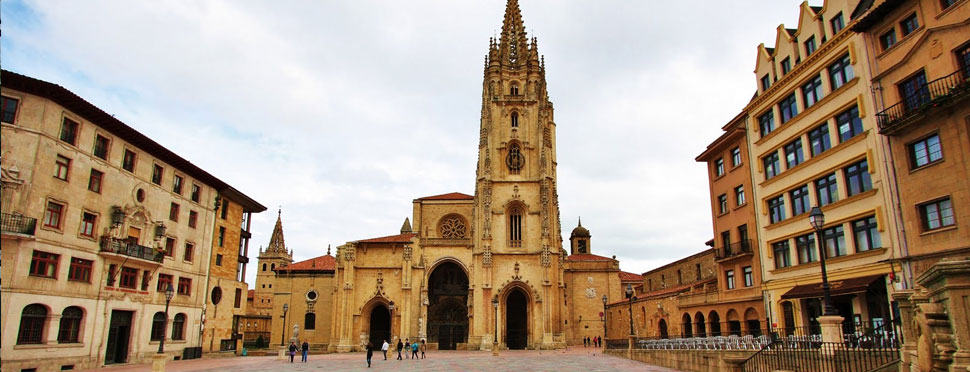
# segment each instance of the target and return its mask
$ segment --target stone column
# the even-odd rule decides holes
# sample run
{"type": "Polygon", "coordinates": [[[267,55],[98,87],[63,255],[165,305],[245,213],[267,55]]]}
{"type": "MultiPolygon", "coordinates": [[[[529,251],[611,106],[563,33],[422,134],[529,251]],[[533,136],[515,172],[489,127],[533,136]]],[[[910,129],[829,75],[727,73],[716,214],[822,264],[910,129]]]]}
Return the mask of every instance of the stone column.
{"type": "Polygon", "coordinates": [[[911,290],[901,290],[892,294],[893,300],[897,302],[900,312],[900,330],[902,333],[901,337],[903,342],[900,351],[900,371],[907,371],[911,370],[911,366],[916,354],[916,349],[915,336],[913,326],[913,320],[914,304],[911,300],[911,296],[915,293],[911,290]]]}
{"type": "Polygon", "coordinates": [[[834,349],[825,347],[824,343],[843,343],[843,336],[842,323],[844,319],[842,316],[835,315],[825,316],[824,315],[817,318],[821,329],[823,346],[822,353],[826,355],[831,355],[834,353],[834,349]]]}
{"type": "Polygon", "coordinates": [[[917,322],[922,332],[919,336],[917,348],[918,352],[928,351],[932,355],[919,355],[920,367],[926,367],[925,358],[932,358],[932,366],[937,367],[948,366],[948,371],[970,371],[970,259],[965,258],[960,260],[943,259],[915,279],[919,286],[924,287],[931,303],[918,305],[917,314],[917,322]]]}

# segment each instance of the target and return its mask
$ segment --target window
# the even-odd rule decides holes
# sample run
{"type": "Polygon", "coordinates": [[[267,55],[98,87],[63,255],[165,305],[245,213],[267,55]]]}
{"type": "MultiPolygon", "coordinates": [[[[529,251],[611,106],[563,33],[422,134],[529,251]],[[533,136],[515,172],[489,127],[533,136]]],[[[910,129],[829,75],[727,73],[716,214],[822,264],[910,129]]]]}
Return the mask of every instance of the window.
{"type": "Polygon", "coordinates": [[[510,95],[517,96],[515,95],[519,95],[519,89],[518,85],[513,83],[510,87],[510,95]]]}
{"type": "Polygon", "coordinates": [[[740,185],[736,187],[735,186],[734,190],[736,201],[736,205],[739,206],[745,204],[746,202],[745,196],[744,189],[743,185],[740,185]]]}
{"type": "Polygon", "coordinates": [[[862,124],[857,106],[853,106],[853,107],[841,113],[836,116],[837,127],[839,132],[840,143],[848,140],[862,133],[863,131],[862,124]]]}
{"type": "Polygon", "coordinates": [[[938,134],[933,134],[908,145],[908,150],[911,164],[911,168],[917,168],[942,160],[942,150],[940,140],[938,134]]]}
{"type": "Polygon", "coordinates": [[[315,314],[313,313],[306,313],[305,316],[305,320],[304,329],[307,330],[314,330],[315,328],[315,314]]]}
{"type": "Polygon", "coordinates": [[[184,340],[184,331],[186,319],[186,315],[183,313],[177,313],[173,319],[172,324],[172,331],[171,340],[184,340]]]}
{"type": "Polygon", "coordinates": [[[743,276],[743,282],[745,287],[752,287],[753,285],[753,270],[751,266],[746,266],[742,268],[743,276]]]}
{"type": "Polygon", "coordinates": [[[137,282],[137,276],[138,270],[133,268],[126,267],[122,266],[119,282],[119,287],[124,288],[135,289],[137,282]]]}
{"type": "Polygon", "coordinates": [[[791,66],[790,57],[785,57],[781,62],[781,67],[783,76],[784,75],[788,74],[791,70],[791,66]]]}
{"type": "Polygon", "coordinates": [[[80,235],[86,237],[93,238],[94,236],[97,218],[97,215],[87,212],[82,212],[82,216],[80,230],[80,235]]]}
{"type": "Polygon", "coordinates": [[[168,288],[172,286],[173,279],[173,275],[163,274],[159,274],[158,277],[156,289],[159,292],[165,292],[168,288]]]}
{"type": "Polygon", "coordinates": [[[191,211],[190,209],[189,213],[188,226],[192,228],[194,228],[197,226],[198,214],[196,211],[191,211]]]}
{"type": "Polygon", "coordinates": [[[771,85],[770,77],[769,74],[765,74],[765,75],[761,77],[760,81],[762,89],[762,91],[765,91],[769,89],[771,85]]]}
{"type": "Polygon", "coordinates": [[[106,160],[107,158],[110,141],[107,137],[97,134],[95,140],[93,151],[93,154],[97,157],[106,160]]]}
{"type": "Polygon", "coordinates": [[[172,191],[177,194],[181,195],[183,186],[183,177],[179,176],[177,174],[173,176],[173,187],[172,191]]]}
{"type": "Polygon", "coordinates": [[[180,207],[179,204],[173,202],[170,206],[170,211],[169,218],[171,221],[178,222],[179,212],[180,207]]]}
{"type": "Polygon", "coordinates": [[[878,230],[875,216],[871,216],[858,220],[852,222],[852,226],[856,244],[856,251],[860,252],[882,247],[881,246],[881,240],[878,230]]]}
{"type": "Polygon", "coordinates": [[[847,181],[847,196],[853,196],[868,191],[872,189],[871,178],[868,169],[866,160],[861,161],[850,165],[844,169],[846,181],[847,181]]]}
{"type": "Polygon", "coordinates": [[[116,276],[117,272],[117,265],[113,264],[110,264],[109,267],[108,271],[108,275],[106,279],[106,286],[110,287],[114,286],[116,276]]]}
{"type": "Polygon", "coordinates": [[[185,243],[184,246],[184,254],[183,258],[185,262],[186,261],[191,262],[193,259],[194,249],[194,245],[191,243],[185,243]]]}
{"type": "Polygon", "coordinates": [[[735,167],[741,165],[742,161],[740,150],[737,146],[731,150],[732,162],[732,166],[735,167]]]}
{"type": "Polygon", "coordinates": [[[784,150],[786,158],[786,168],[788,169],[792,168],[796,166],[804,161],[801,138],[799,138],[794,141],[784,146],[784,150]]]}
{"type": "Polygon", "coordinates": [[[43,335],[48,312],[45,306],[38,304],[32,304],[24,307],[21,315],[20,326],[17,340],[17,344],[44,344],[43,335]]]}
{"type": "Polygon", "coordinates": [[[728,212],[727,194],[722,194],[718,196],[719,212],[719,214],[724,214],[728,212]]]}
{"type": "Polygon", "coordinates": [[[822,240],[825,247],[825,253],[827,258],[842,256],[847,254],[843,228],[841,225],[822,230],[822,240]]]}
{"type": "Polygon", "coordinates": [[[957,55],[958,62],[960,69],[963,73],[964,77],[970,77],[970,43],[954,53],[957,55]]]}
{"type": "Polygon", "coordinates": [[[57,155],[56,159],[55,172],[54,177],[63,180],[67,181],[68,179],[70,167],[72,161],[71,159],[61,155],[57,155]]]}
{"type": "Polygon", "coordinates": [[[854,73],[849,56],[849,54],[844,54],[841,58],[831,65],[828,68],[832,90],[836,90],[845,84],[850,80],[854,78],[854,73]]]}
{"type": "Polygon", "coordinates": [[[170,257],[174,257],[173,254],[174,256],[175,239],[170,237],[165,237],[165,250],[164,255],[170,257]]]}
{"type": "Polygon", "coordinates": [[[70,306],[63,310],[59,324],[58,339],[58,343],[78,343],[79,339],[81,322],[83,317],[83,311],[80,307],[74,306],[70,306]]]}
{"type": "Polygon", "coordinates": [[[904,19],[900,23],[900,28],[901,32],[904,37],[910,34],[919,28],[919,24],[916,12],[912,14],[904,19]]]}
{"type": "Polygon", "coordinates": [[[772,244],[773,253],[775,264],[775,268],[778,269],[787,267],[791,266],[789,247],[789,244],[787,240],[778,242],[772,244]]]}
{"type": "Polygon", "coordinates": [[[895,30],[891,28],[886,32],[879,37],[880,44],[883,50],[886,50],[892,47],[896,44],[896,37],[895,30]]]}
{"type": "Polygon", "coordinates": [[[148,289],[152,274],[152,272],[147,270],[143,270],[142,273],[141,291],[147,291],[148,289]]]}
{"type": "Polygon", "coordinates": [[[224,245],[225,235],[226,230],[225,227],[219,227],[218,240],[218,244],[221,248],[224,245]]]}
{"type": "Polygon", "coordinates": [[[197,203],[200,201],[200,197],[201,191],[200,186],[193,184],[191,190],[191,199],[192,201],[197,203]]]}
{"type": "Polygon", "coordinates": [[[735,289],[735,275],[734,270],[726,270],[725,274],[726,280],[726,285],[727,289],[735,289]]]}
{"type": "Polygon", "coordinates": [[[154,184],[160,185],[163,176],[164,168],[161,166],[157,164],[153,164],[153,168],[151,180],[154,184]]]}
{"type": "Polygon", "coordinates": [[[832,173],[814,181],[818,200],[817,201],[817,206],[824,206],[838,201],[838,192],[837,181],[835,173],[832,173]]]}
{"type": "Polygon", "coordinates": [[[845,26],[842,13],[838,12],[830,21],[832,31],[833,36],[834,35],[840,32],[845,26]]]}
{"type": "Polygon", "coordinates": [[[156,312],[153,317],[152,326],[150,336],[150,341],[160,341],[164,338],[165,334],[165,329],[167,321],[164,312],[156,312]]]}
{"type": "Polygon", "coordinates": [[[180,295],[185,295],[187,296],[191,294],[191,284],[192,280],[189,278],[180,277],[178,282],[178,286],[177,293],[180,295]]]}
{"type": "Polygon", "coordinates": [[[715,176],[719,177],[723,175],[724,175],[724,165],[723,158],[719,158],[715,161],[714,165],[715,171],[715,176]]]}
{"type": "Polygon", "coordinates": [[[15,120],[19,101],[14,98],[2,96],[2,104],[0,104],[0,109],[2,109],[2,113],[1,117],[3,122],[9,123],[13,124],[15,120]]]}
{"type": "Polygon", "coordinates": [[[898,84],[898,88],[906,109],[912,110],[930,102],[930,93],[928,88],[924,71],[920,71],[911,77],[906,79],[898,84]]]}
{"type": "Polygon", "coordinates": [[[941,9],[946,9],[948,8],[957,2],[959,0],[941,0],[941,9]]]}
{"type": "Polygon", "coordinates": [[[78,123],[68,118],[64,118],[62,124],[60,135],[60,140],[71,145],[75,145],[77,137],[79,125],[78,123]]]}
{"type": "Polygon", "coordinates": [[[234,308],[240,308],[241,306],[241,302],[242,292],[241,288],[236,288],[235,291],[234,304],[234,308]]]}
{"type": "Polygon", "coordinates": [[[510,116],[510,119],[511,127],[515,128],[518,127],[518,113],[516,112],[512,112],[510,116]]]}
{"type": "Polygon", "coordinates": [[[29,270],[29,275],[34,276],[50,278],[56,278],[57,268],[58,267],[59,255],[35,250],[32,255],[32,258],[29,270]]]}
{"type": "Polygon", "coordinates": [[[68,280],[71,281],[90,283],[91,273],[93,269],[93,261],[72,257],[70,261],[68,280]]]}
{"type": "Polygon", "coordinates": [[[785,210],[785,204],[784,195],[780,195],[768,200],[768,204],[770,217],[770,223],[775,223],[780,222],[786,219],[785,210]]]}
{"type": "Polygon", "coordinates": [[[806,57],[809,56],[815,52],[817,47],[814,35],[811,35],[804,43],[806,53],[806,57]]]}
{"type": "Polygon", "coordinates": [[[781,110],[782,120],[782,124],[790,120],[798,114],[798,110],[797,105],[796,98],[794,93],[793,93],[781,101],[779,105],[781,110]]]}
{"type": "Polygon", "coordinates": [[[520,170],[523,168],[525,159],[524,160],[524,155],[521,154],[520,149],[518,143],[513,143],[509,145],[509,148],[506,160],[506,164],[511,174],[519,174],[520,170]]]}
{"type": "Polygon", "coordinates": [[[129,172],[134,172],[134,168],[136,159],[136,155],[132,150],[125,149],[123,157],[122,166],[123,169],[129,172]]]}
{"type": "Polygon", "coordinates": [[[97,170],[92,168],[90,174],[88,188],[91,192],[101,193],[103,177],[103,172],[97,170]]]}
{"type": "Polygon", "coordinates": [[[738,226],[737,231],[738,229],[739,241],[743,247],[748,248],[749,243],[748,240],[749,239],[747,226],[748,225],[745,224],[738,226]]]}
{"type": "Polygon", "coordinates": [[[774,116],[773,117],[773,112],[774,111],[770,110],[760,116],[758,120],[759,120],[759,127],[762,137],[766,136],[772,132],[775,128],[773,120],[774,116]]]}
{"type": "Polygon", "coordinates": [[[955,221],[950,197],[946,197],[934,201],[923,204],[918,207],[922,221],[923,229],[927,231],[954,225],[955,221]]]}
{"type": "Polygon", "coordinates": [[[816,77],[804,85],[802,86],[802,90],[804,102],[804,107],[806,108],[810,107],[820,100],[823,96],[822,87],[822,83],[820,75],[817,75],[816,77]]]}
{"type": "Polygon", "coordinates": [[[509,210],[509,238],[511,247],[521,247],[522,233],[522,210],[517,206],[509,210]]]}
{"type": "Polygon", "coordinates": [[[780,173],[780,168],[779,157],[777,152],[773,152],[762,159],[765,173],[766,180],[774,177],[780,173]]]}
{"type": "Polygon", "coordinates": [[[64,205],[55,202],[49,201],[46,208],[43,222],[45,227],[57,229],[61,229],[61,218],[64,209],[64,205]]]}
{"type": "Polygon", "coordinates": [[[722,245],[724,248],[725,252],[724,252],[726,257],[727,256],[731,254],[731,238],[730,231],[725,231],[721,232],[721,237],[722,245]]]}
{"type": "Polygon", "coordinates": [[[229,202],[228,199],[223,198],[221,204],[221,214],[220,218],[224,220],[227,218],[227,214],[229,206],[229,202]]]}
{"type": "Polygon", "coordinates": [[[803,186],[791,191],[790,196],[792,203],[792,216],[796,216],[808,212],[810,208],[810,203],[808,189],[808,185],[803,185],[803,186]]]}
{"type": "Polygon", "coordinates": [[[222,266],[223,256],[222,254],[216,254],[215,261],[215,265],[220,266],[222,266]]]}
{"type": "Polygon", "coordinates": [[[805,264],[817,261],[818,259],[818,252],[815,243],[815,234],[812,233],[807,234],[795,237],[796,247],[800,264],[805,264]]]}
{"type": "Polygon", "coordinates": [[[811,156],[815,157],[827,150],[831,147],[828,124],[825,123],[809,131],[808,136],[810,143],[811,156]]]}

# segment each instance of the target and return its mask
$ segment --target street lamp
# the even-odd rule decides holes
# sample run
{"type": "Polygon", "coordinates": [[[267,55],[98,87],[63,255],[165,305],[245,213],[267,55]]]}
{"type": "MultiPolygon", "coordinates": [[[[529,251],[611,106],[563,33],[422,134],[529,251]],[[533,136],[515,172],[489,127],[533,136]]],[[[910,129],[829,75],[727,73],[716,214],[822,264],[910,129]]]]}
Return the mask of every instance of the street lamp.
{"type": "Polygon", "coordinates": [[[818,248],[822,279],[823,299],[823,315],[827,316],[838,315],[837,311],[832,305],[830,290],[830,286],[827,277],[827,273],[825,259],[826,255],[823,248],[823,244],[821,232],[825,220],[824,215],[820,208],[816,206],[811,209],[809,218],[810,222],[816,233],[816,244],[818,248]]]}
{"type": "Polygon", "coordinates": [[[284,339],[285,341],[286,321],[286,315],[288,311],[289,307],[288,304],[283,304],[283,313],[281,317],[283,319],[281,333],[281,342],[280,346],[285,346],[284,339]]]}
{"type": "Polygon", "coordinates": [[[607,339],[607,331],[606,318],[607,312],[606,305],[607,307],[608,298],[606,294],[604,294],[601,299],[602,299],[603,307],[603,313],[601,317],[603,322],[603,327],[604,333],[602,338],[607,339]]]}
{"type": "Polygon", "coordinates": [[[495,318],[493,330],[493,343],[492,352],[493,356],[498,356],[497,327],[498,329],[498,315],[497,311],[499,302],[497,295],[493,297],[492,302],[495,318]]]}
{"type": "Polygon", "coordinates": [[[633,289],[632,284],[628,284],[625,293],[628,300],[629,308],[628,306],[629,313],[630,335],[632,337],[635,335],[633,323],[632,312],[632,302],[637,299],[635,295],[633,289]]]}
{"type": "Polygon", "coordinates": [[[164,293],[165,293],[166,304],[165,311],[165,317],[162,330],[162,336],[159,345],[158,354],[164,354],[164,342],[167,331],[168,314],[169,306],[170,302],[173,297],[174,293],[171,283],[169,283],[164,293]]]}

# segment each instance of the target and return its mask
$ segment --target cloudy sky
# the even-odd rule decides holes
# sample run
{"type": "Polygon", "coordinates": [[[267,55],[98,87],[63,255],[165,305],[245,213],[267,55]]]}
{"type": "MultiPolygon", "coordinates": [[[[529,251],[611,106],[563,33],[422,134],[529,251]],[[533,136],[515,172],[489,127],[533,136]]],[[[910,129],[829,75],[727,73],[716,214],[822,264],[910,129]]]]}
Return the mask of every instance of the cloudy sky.
{"type": "MultiPolygon", "coordinates": [[[[473,194],[483,65],[489,38],[500,29],[506,1],[100,1],[1,1],[0,62],[3,68],[64,86],[271,208],[254,217],[251,253],[268,242],[278,206],[282,206],[286,240],[298,260],[325,254],[328,245],[396,233],[414,198],[455,191],[473,194]]],[[[757,44],[773,45],[777,24],[796,25],[799,1],[521,0],[523,19],[546,58],[548,89],[556,109],[560,196],[564,241],[580,215],[593,236],[593,253],[620,258],[623,271],[642,272],[704,249],[704,242],[713,237],[705,166],[693,160],[750,98],[755,89],[754,64],[757,44]]]]}

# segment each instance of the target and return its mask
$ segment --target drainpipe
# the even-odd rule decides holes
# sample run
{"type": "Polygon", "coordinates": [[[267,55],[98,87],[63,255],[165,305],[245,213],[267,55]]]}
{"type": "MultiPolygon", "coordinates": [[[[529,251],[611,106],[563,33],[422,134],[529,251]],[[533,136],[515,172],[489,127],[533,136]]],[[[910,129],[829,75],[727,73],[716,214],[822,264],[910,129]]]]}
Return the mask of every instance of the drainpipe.
{"type": "MultiPolygon", "coordinates": [[[[203,337],[206,318],[207,302],[207,298],[211,276],[211,270],[212,264],[211,260],[213,256],[213,241],[216,215],[218,214],[218,208],[214,208],[212,212],[211,217],[207,219],[203,237],[203,242],[207,242],[208,246],[208,255],[203,262],[206,266],[204,291],[202,297],[202,302],[198,335],[199,340],[200,356],[201,358],[201,349],[203,345],[203,337]]],[[[215,200],[221,199],[217,191],[215,200]]]]}

